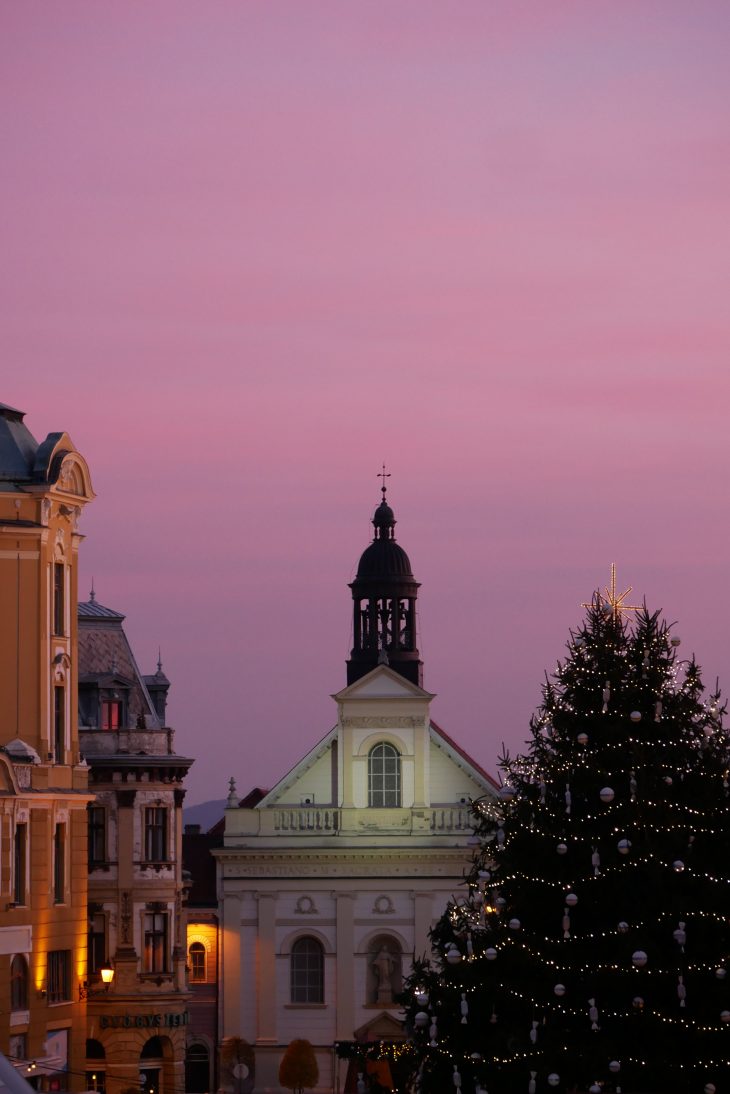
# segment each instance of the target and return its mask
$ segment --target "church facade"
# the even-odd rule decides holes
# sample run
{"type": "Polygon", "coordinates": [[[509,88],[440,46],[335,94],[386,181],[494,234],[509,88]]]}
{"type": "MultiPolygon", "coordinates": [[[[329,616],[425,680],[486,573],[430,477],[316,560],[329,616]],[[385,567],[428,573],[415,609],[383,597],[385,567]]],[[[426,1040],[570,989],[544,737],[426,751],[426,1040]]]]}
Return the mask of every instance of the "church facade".
{"type": "Polygon", "coordinates": [[[395,540],[395,518],[384,496],[373,517],[374,539],[362,555],[353,584],[353,646],[347,666],[347,685],[334,696],[336,724],[266,795],[240,801],[232,788],[226,813],[223,846],[216,851],[220,905],[220,1032],[224,1047],[240,1037],[253,1048],[253,1058],[235,1074],[222,1069],[221,1087],[240,1090],[241,1075],[258,1090],[279,1090],[278,1067],[287,1045],[295,1038],[308,1038],[317,1053],[320,1089],[341,1090],[345,1077],[333,1046],[339,1041],[396,1040],[403,1036],[396,998],[413,960],[429,952],[428,931],[460,884],[470,853],[470,801],[496,792],[496,783],[430,718],[431,693],[424,689],[416,629],[417,584],[407,554],[395,540]]]}

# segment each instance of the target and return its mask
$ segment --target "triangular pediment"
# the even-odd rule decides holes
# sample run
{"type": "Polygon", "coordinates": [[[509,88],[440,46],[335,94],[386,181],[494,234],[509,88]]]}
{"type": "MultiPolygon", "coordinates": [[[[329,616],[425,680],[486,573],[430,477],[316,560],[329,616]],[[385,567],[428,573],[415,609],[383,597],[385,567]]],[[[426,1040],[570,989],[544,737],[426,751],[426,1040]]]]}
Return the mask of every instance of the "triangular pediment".
{"type": "Polygon", "coordinates": [[[388,666],[383,663],[361,678],[332,696],[338,702],[349,700],[382,698],[389,699],[397,699],[416,698],[429,701],[434,698],[434,693],[428,692],[407,680],[388,666]]]}
{"type": "Polygon", "coordinates": [[[368,1022],[354,1031],[355,1039],[362,1043],[380,1040],[392,1041],[393,1040],[405,1040],[405,1033],[403,1024],[386,1011],[383,1011],[368,1022]]]}

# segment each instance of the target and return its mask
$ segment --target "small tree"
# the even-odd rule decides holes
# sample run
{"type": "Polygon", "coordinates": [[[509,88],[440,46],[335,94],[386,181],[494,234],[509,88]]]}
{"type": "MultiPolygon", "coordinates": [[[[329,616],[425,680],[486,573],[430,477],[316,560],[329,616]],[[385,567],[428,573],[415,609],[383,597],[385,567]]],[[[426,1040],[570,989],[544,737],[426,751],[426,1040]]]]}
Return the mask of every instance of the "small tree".
{"type": "Polygon", "coordinates": [[[317,1085],[319,1077],[319,1072],[315,1054],[311,1043],[305,1039],[295,1039],[289,1044],[279,1066],[279,1081],[283,1087],[299,1093],[305,1088],[311,1088],[317,1085]]]}

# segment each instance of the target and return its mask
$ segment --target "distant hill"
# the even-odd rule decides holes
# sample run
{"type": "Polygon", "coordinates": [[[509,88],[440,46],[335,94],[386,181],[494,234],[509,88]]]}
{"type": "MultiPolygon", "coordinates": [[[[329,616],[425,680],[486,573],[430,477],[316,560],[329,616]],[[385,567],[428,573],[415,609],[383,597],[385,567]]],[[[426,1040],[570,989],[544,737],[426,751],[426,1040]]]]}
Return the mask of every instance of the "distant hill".
{"type": "Polygon", "coordinates": [[[226,799],[205,802],[192,806],[183,808],[183,823],[200,825],[202,833],[208,831],[216,822],[222,818],[226,804],[226,799]]]}

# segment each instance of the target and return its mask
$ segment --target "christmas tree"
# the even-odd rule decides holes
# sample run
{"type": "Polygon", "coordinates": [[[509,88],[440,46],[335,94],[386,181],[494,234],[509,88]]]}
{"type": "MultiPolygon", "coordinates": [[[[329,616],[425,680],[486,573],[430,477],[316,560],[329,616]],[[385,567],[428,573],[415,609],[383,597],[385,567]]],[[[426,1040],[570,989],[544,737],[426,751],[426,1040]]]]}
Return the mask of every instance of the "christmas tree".
{"type": "Polygon", "coordinates": [[[730,880],[729,735],[723,728],[719,688],[704,701],[701,673],[694,660],[678,659],[679,640],[657,614],[638,609],[629,623],[614,584],[605,597],[596,594],[583,625],[569,638],[567,658],[543,687],[543,703],[531,721],[531,736],[525,756],[503,756],[500,799],[475,803],[476,831],[480,844],[461,896],[452,903],[432,933],[434,963],[416,962],[404,999],[411,1036],[419,1057],[418,1082],[421,1092],[510,1094],[561,1091],[727,1094],[730,1090],[730,880]]]}

